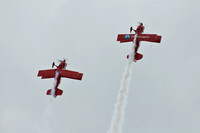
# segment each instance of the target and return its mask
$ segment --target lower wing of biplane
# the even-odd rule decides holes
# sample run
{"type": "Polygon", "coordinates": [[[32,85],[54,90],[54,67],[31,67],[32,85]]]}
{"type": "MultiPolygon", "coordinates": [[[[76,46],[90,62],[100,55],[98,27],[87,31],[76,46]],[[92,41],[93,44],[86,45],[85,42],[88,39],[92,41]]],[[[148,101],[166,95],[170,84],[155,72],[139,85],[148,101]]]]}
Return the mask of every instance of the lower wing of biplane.
{"type": "Polygon", "coordinates": [[[62,70],[54,69],[51,69],[47,70],[40,70],[38,73],[38,77],[41,77],[43,79],[51,78],[55,78],[56,83],[55,88],[56,89],[49,89],[46,94],[47,95],[53,95],[55,97],[58,95],[62,95],[63,91],[64,90],[62,90],[58,88],[57,88],[60,82],[60,78],[63,77],[72,79],[81,80],[82,80],[83,73],[81,73],[73,71],[66,70],[60,69],[62,70]]]}
{"type": "MultiPolygon", "coordinates": [[[[151,42],[160,43],[161,41],[161,36],[156,34],[141,34],[137,36],[137,40],[140,41],[144,41],[151,42]]],[[[117,42],[118,41],[120,41],[120,43],[131,42],[134,40],[135,34],[118,34],[117,42]]]]}
{"type": "MultiPolygon", "coordinates": [[[[59,76],[72,79],[78,80],[82,80],[83,73],[75,72],[76,71],[64,70],[59,70],[59,76]]],[[[38,77],[42,76],[41,77],[42,79],[53,78],[55,78],[56,73],[57,69],[50,69],[48,70],[40,70],[38,73],[38,77]]]]}
{"type": "MultiPolygon", "coordinates": [[[[142,41],[152,42],[159,43],[161,42],[161,36],[156,34],[139,34],[138,36],[137,34],[136,43],[135,52],[134,61],[137,62],[135,61],[139,60],[143,58],[143,55],[138,53],[137,51],[139,47],[139,42],[142,41]]],[[[135,38],[135,34],[119,34],[117,38],[117,41],[120,41],[120,43],[131,42],[133,42],[135,38]]],[[[129,55],[127,55],[127,58],[129,58],[129,55]]]]}

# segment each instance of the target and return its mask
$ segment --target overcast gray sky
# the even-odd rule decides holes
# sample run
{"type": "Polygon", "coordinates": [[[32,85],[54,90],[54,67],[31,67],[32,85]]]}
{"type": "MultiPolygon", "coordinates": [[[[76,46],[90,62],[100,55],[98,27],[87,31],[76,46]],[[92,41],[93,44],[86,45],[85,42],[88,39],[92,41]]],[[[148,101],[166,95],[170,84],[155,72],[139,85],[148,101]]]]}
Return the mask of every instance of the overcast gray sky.
{"type": "Polygon", "coordinates": [[[43,114],[49,99],[44,93],[53,86],[53,79],[43,80],[37,77],[38,70],[51,68],[51,63],[59,59],[66,58],[70,60],[70,65],[68,69],[84,73],[83,81],[75,81],[68,79],[62,79],[60,87],[64,92],[61,97],[56,98],[52,112],[53,114],[51,121],[52,129],[52,133],[106,133],[110,126],[111,118],[119,89],[124,69],[127,62],[126,55],[131,51],[131,43],[124,44],[120,44],[116,41],[118,33],[129,33],[129,26],[136,28],[139,22],[143,22],[145,26],[145,33],[154,33],[162,35],[162,39],[161,44],[142,42],[139,50],[144,56],[142,60],[133,65],[132,78],[130,85],[128,103],[126,109],[123,133],[200,133],[200,81],[199,83],[200,75],[199,71],[200,65],[200,38],[199,17],[200,9],[198,0],[147,0],[33,0],[0,0],[0,113],[0,133],[38,133],[40,128],[43,114]]]}

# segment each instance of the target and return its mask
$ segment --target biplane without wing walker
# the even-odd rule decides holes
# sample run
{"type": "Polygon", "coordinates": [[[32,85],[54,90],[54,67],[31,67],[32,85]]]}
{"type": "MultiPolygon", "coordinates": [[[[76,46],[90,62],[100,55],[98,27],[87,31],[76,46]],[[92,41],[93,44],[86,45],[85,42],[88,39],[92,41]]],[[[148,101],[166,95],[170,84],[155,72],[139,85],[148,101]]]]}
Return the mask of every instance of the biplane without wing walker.
{"type": "Polygon", "coordinates": [[[63,91],[64,90],[58,89],[59,83],[60,85],[61,77],[62,77],[78,80],[82,80],[83,73],[75,72],[76,71],[65,70],[65,69],[67,65],[66,61],[64,59],[58,66],[54,64],[56,63],[54,62],[53,61],[52,67],[52,69],[55,65],[56,69],[40,70],[39,69],[38,76],[39,77],[43,78],[41,79],[54,78],[54,87],[53,89],[49,89],[46,94],[47,95],[52,95],[56,98],[57,97],[55,96],[62,95],[63,91]]]}
{"type": "Polygon", "coordinates": [[[127,58],[130,59],[130,58],[134,60],[136,62],[138,60],[142,59],[143,57],[143,55],[139,53],[138,54],[138,49],[140,45],[140,42],[143,41],[151,42],[160,43],[161,41],[161,36],[156,34],[141,34],[144,32],[144,28],[143,23],[140,23],[140,24],[135,31],[131,26],[130,29],[130,33],[133,31],[135,32],[135,34],[118,34],[117,42],[118,41],[120,41],[120,43],[131,42],[135,41],[134,52],[134,53],[133,57],[130,57],[130,55],[127,55],[127,58]]]}

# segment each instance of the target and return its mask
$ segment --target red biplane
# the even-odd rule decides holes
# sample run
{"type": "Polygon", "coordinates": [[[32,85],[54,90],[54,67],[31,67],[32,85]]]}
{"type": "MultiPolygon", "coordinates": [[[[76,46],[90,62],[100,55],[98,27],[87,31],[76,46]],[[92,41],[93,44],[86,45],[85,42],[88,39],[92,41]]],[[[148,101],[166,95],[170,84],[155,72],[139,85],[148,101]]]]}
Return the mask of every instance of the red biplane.
{"type": "MultiPolygon", "coordinates": [[[[156,34],[142,34],[144,30],[145,26],[144,28],[143,23],[140,23],[140,24],[135,31],[131,26],[130,31],[130,33],[133,31],[135,32],[135,34],[118,34],[117,42],[118,41],[120,41],[120,43],[131,42],[135,41],[134,55],[130,58],[132,59],[136,62],[138,60],[142,59],[143,57],[143,55],[137,52],[140,45],[140,41],[144,41],[151,42],[160,43],[161,41],[161,36],[156,34]]],[[[128,60],[130,56],[128,54],[127,56],[128,60]]]]}
{"type": "Polygon", "coordinates": [[[57,68],[57,69],[41,70],[38,72],[38,78],[40,75],[42,79],[53,78],[55,79],[54,87],[53,89],[49,89],[46,94],[47,95],[52,95],[56,98],[57,95],[62,95],[63,91],[63,90],[58,89],[59,83],[60,85],[61,77],[63,77],[73,79],[80,80],[82,79],[83,73],[75,72],[76,71],[65,70],[65,69],[67,65],[66,61],[64,59],[57,67],[55,64],[55,62],[53,62],[52,67],[52,69],[55,65],[57,68]]]}

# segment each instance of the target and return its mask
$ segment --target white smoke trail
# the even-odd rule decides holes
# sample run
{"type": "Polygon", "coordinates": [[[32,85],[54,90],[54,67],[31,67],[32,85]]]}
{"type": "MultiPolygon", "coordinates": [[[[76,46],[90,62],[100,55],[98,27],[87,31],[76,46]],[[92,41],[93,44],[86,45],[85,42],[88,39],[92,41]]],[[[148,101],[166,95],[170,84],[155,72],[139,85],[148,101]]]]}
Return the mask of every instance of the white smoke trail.
{"type": "Polygon", "coordinates": [[[43,113],[43,115],[39,130],[39,133],[52,133],[52,128],[50,127],[52,127],[50,122],[52,118],[52,113],[54,101],[54,98],[52,97],[51,96],[49,100],[48,98],[48,104],[47,102],[46,107],[43,113]]]}
{"type": "Polygon", "coordinates": [[[117,103],[116,103],[114,112],[112,118],[110,130],[109,129],[108,133],[121,133],[122,129],[123,122],[125,109],[127,101],[128,95],[128,89],[130,81],[130,77],[132,69],[132,65],[134,60],[135,54],[135,44],[137,36],[137,34],[136,34],[133,41],[133,45],[130,55],[129,53],[129,58],[128,63],[125,69],[121,83],[121,85],[117,100],[117,103]]]}
{"type": "MultiPolygon", "coordinates": [[[[50,133],[52,132],[52,128],[51,127],[50,122],[52,118],[52,114],[54,99],[55,98],[51,97],[50,98],[48,102],[44,111],[41,125],[40,129],[40,133],[50,133]]],[[[59,71],[56,71],[55,77],[54,80],[54,85],[52,89],[51,90],[51,95],[54,96],[55,94],[56,89],[57,79],[59,75],[59,71]]]]}

